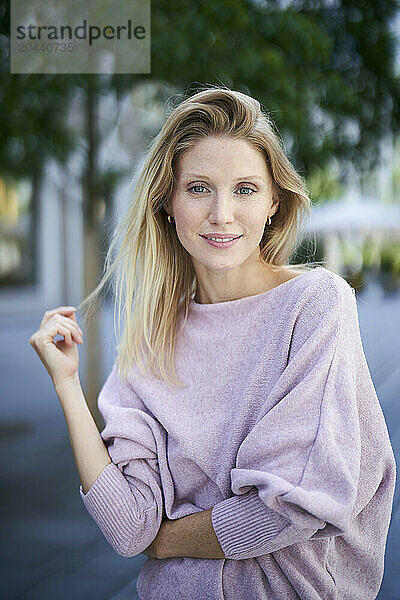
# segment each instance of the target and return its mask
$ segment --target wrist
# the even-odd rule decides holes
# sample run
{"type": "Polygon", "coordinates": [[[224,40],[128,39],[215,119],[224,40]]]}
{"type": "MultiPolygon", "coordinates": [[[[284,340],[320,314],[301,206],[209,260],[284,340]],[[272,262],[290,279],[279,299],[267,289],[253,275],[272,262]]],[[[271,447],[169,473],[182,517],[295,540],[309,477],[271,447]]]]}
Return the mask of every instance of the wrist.
{"type": "Polygon", "coordinates": [[[72,390],[73,391],[82,390],[78,372],[75,373],[75,374],[69,377],[64,377],[59,379],[55,377],[52,378],[53,384],[57,394],[72,390]]]}
{"type": "Polygon", "coordinates": [[[170,535],[169,528],[172,524],[170,520],[166,519],[161,522],[160,529],[155,540],[156,546],[155,550],[157,555],[159,559],[164,559],[172,557],[167,550],[171,550],[171,540],[168,541],[168,536],[170,535]]]}

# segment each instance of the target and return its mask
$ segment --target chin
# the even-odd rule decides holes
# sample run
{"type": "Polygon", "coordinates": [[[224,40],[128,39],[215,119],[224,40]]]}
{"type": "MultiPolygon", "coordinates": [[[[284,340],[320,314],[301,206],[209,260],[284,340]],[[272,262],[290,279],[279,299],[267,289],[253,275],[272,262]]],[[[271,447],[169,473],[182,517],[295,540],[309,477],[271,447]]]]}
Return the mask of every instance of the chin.
{"type": "Polygon", "coordinates": [[[243,261],[236,261],[234,262],[227,259],[224,261],[217,261],[211,262],[206,259],[197,259],[197,262],[202,264],[206,268],[210,271],[219,272],[227,272],[235,269],[241,265],[243,261]]]}

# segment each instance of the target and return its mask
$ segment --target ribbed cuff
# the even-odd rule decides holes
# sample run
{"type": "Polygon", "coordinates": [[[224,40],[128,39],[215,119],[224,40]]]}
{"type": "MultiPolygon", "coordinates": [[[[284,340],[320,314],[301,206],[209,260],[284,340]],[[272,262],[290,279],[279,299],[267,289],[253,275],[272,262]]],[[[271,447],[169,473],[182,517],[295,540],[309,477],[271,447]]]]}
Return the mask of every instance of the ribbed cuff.
{"type": "Polygon", "coordinates": [[[115,463],[110,462],[103,470],[99,476],[92,485],[86,494],[83,493],[82,484],[79,488],[80,495],[89,513],[109,540],[114,547],[122,548],[129,547],[132,542],[132,525],[140,525],[140,518],[136,517],[133,507],[132,494],[128,482],[115,463]]]}
{"type": "Polygon", "coordinates": [[[263,550],[268,546],[267,542],[291,524],[289,520],[267,506],[259,497],[258,488],[254,487],[246,493],[231,497],[222,501],[214,506],[211,513],[212,526],[226,558],[239,559],[249,558],[266,554],[263,550]]]}

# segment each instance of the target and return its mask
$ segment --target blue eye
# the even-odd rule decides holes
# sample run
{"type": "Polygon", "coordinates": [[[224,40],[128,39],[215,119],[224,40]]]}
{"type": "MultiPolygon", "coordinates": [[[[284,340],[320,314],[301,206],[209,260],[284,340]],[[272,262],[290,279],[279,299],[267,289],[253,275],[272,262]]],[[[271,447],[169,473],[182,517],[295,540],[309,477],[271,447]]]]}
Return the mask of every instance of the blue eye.
{"type": "MultiPolygon", "coordinates": [[[[206,189],[204,185],[200,184],[196,184],[187,189],[189,190],[188,191],[193,193],[196,194],[200,194],[205,192],[199,190],[199,188],[204,190],[206,189]]],[[[252,193],[244,193],[246,194],[241,193],[240,195],[251,195],[257,191],[255,190],[254,190],[248,186],[242,186],[238,189],[240,190],[244,190],[243,189],[247,190],[252,193]]]]}
{"type": "MultiPolygon", "coordinates": [[[[248,186],[241,186],[240,190],[245,189],[249,190],[253,193],[256,191],[254,190],[248,186]]],[[[253,195],[251,194],[239,194],[242,195],[253,195]]]]}
{"type": "MultiPolygon", "coordinates": [[[[190,191],[194,190],[194,188],[204,188],[205,190],[205,186],[198,184],[196,185],[195,185],[189,188],[189,192],[190,191]]],[[[195,193],[203,193],[201,192],[192,192],[195,193]]]]}

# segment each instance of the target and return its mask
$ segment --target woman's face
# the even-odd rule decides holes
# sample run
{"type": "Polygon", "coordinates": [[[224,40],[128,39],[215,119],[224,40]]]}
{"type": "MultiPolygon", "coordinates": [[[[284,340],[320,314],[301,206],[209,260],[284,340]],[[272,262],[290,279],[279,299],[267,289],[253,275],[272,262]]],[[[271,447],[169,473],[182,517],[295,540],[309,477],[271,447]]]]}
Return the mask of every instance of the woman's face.
{"type": "Polygon", "coordinates": [[[193,147],[183,152],[178,159],[176,173],[177,181],[172,195],[169,213],[173,215],[179,240],[191,256],[195,268],[205,268],[209,271],[221,271],[233,269],[246,261],[259,261],[259,246],[264,230],[267,218],[275,213],[279,204],[279,200],[273,200],[271,181],[263,155],[247,142],[222,135],[213,135],[202,139],[193,147]],[[230,234],[241,237],[235,242],[226,246],[214,246],[201,236],[218,237],[218,234],[230,234]]]}

